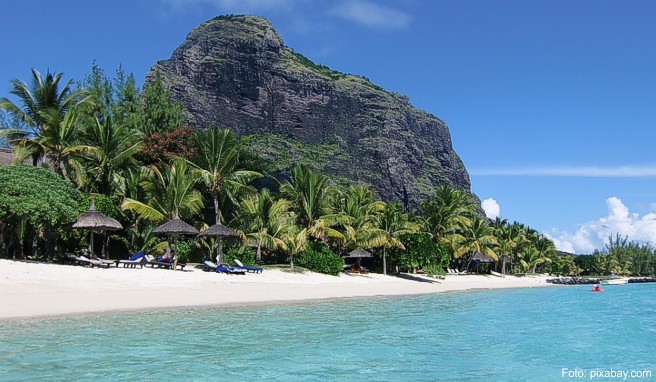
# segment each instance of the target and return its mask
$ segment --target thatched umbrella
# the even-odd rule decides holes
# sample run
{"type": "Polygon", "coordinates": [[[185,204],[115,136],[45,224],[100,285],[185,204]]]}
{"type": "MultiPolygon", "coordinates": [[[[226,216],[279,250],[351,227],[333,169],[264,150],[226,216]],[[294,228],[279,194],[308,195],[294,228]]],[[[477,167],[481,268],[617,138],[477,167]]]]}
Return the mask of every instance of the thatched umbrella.
{"type": "Polygon", "coordinates": [[[490,263],[495,261],[489,254],[482,252],[478,251],[480,252],[476,252],[472,257],[471,260],[474,261],[482,263],[490,263]]]}
{"type": "Polygon", "coordinates": [[[170,243],[170,238],[173,237],[174,243],[173,248],[174,248],[173,252],[174,264],[173,269],[177,268],[177,261],[175,240],[178,235],[194,235],[198,234],[198,230],[192,226],[183,221],[179,218],[177,208],[173,219],[157,227],[153,231],[153,233],[167,236],[167,248],[168,252],[171,252],[170,243]]]}
{"type": "Polygon", "coordinates": [[[90,255],[93,254],[93,231],[115,230],[119,230],[123,228],[121,224],[116,220],[103,214],[95,209],[95,203],[94,198],[91,198],[89,209],[81,214],[79,216],[72,227],[76,229],[88,229],[90,233],[89,245],[88,249],[90,255]]]}
{"type": "Polygon", "coordinates": [[[217,237],[217,253],[216,258],[217,264],[223,263],[221,260],[222,256],[221,237],[239,237],[239,234],[233,230],[225,226],[220,223],[218,223],[199,233],[197,237],[217,237]]]}
{"type": "Polygon", "coordinates": [[[367,251],[359,248],[352,251],[348,254],[347,258],[357,258],[358,260],[358,266],[361,266],[361,259],[364,258],[369,258],[373,257],[372,254],[367,251]]]}

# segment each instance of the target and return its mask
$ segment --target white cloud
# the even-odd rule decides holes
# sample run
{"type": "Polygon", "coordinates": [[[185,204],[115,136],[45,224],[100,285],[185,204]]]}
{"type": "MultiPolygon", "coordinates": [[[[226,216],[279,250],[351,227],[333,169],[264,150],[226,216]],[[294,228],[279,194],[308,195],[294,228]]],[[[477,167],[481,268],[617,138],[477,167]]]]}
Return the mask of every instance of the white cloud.
{"type": "Polygon", "coordinates": [[[481,202],[481,205],[486,215],[489,219],[495,219],[500,216],[500,207],[498,203],[495,199],[491,198],[487,198],[481,202]]]}
{"type": "Polygon", "coordinates": [[[573,177],[608,177],[612,178],[621,177],[656,177],[656,166],[640,166],[629,165],[625,166],[608,167],[588,166],[538,167],[505,168],[489,169],[476,169],[470,172],[472,175],[485,176],[550,176],[573,177]]]}
{"type": "Polygon", "coordinates": [[[398,28],[407,26],[411,20],[410,16],[403,12],[384,5],[382,5],[366,0],[345,0],[340,4],[333,8],[330,13],[336,16],[362,24],[371,27],[381,27],[398,28]]]}
{"type": "Polygon", "coordinates": [[[584,223],[575,233],[554,229],[544,234],[553,240],[559,250],[582,254],[590,253],[597,249],[603,249],[609,237],[618,233],[622,236],[628,236],[629,240],[656,244],[656,213],[648,213],[641,216],[637,213],[631,212],[627,206],[616,196],[606,199],[607,215],[596,220],[584,223]]]}

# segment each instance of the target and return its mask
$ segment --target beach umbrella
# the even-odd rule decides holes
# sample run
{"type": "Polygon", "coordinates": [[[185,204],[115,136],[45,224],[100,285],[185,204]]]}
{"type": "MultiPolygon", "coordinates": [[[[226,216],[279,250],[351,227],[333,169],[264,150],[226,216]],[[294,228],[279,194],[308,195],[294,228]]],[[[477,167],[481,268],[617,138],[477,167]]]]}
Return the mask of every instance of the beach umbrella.
{"type": "Polygon", "coordinates": [[[174,248],[173,252],[174,264],[173,269],[175,270],[177,263],[176,249],[175,241],[178,235],[194,235],[198,234],[198,230],[192,226],[188,224],[179,218],[177,208],[173,219],[157,227],[153,231],[153,233],[161,235],[166,235],[168,239],[167,242],[167,248],[168,252],[171,252],[170,242],[171,242],[170,238],[173,237],[174,244],[173,247],[174,248]]]}
{"type": "Polygon", "coordinates": [[[90,235],[88,251],[90,255],[93,254],[93,231],[119,230],[123,228],[121,224],[116,220],[103,214],[95,209],[95,202],[93,196],[90,202],[90,206],[88,210],[79,215],[72,227],[75,229],[86,229],[90,231],[90,235]]]}
{"type": "Polygon", "coordinates": [[[491,256],[483,252],[478,251],[480,252],[477,252],[473,255],[471,260],[474,261],[481,263],[491,263],[495,261],[491,256]]]}
{"type": "Polygon", "coordinates": [[[222,253],[221,240],[222,237],[239,237],[240,235],[235,231],[225,226],[220,223],[218,223],[199,233],[197,237],[217,237],[217,253],[216,258],[217,264],[221,264],[222,253]]]}
{"type": "Polygon", "coordinates": [[[357,258],[359,267],[361,264],[361,259],[364,258],[369,258],[373,257],[373,255],[367,251],[363,249],[358,248],[348,253],[347,259],[348,258],[357,258]]]}

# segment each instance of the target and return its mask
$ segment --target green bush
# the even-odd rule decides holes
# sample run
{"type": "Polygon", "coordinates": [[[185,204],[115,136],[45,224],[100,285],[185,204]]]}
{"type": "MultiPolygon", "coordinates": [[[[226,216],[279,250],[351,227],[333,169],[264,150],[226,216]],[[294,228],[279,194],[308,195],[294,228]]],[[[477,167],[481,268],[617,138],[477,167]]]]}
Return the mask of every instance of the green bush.
{"type": "Polygon", "coordinates": [[[422,266],[425,270],[428,266],[433,271],[442,270],[448,267],[450,259],[450,254],[447,248],[443,245],[434,242],[431,236],[419,233],[408,234],[402,235],[401,240],[404,244],[406,249],[392,248],[388,251],[389,257],[389,267],[399,266],[401,269],[410,270],[422,266]]]}
{"type": "Polygon", "coordinates": [[[305,250],[295,257],[295,264],[308,269],[312,271],[332,275],[336,275],[340,273],[345,264],[343,258],[331,251],[330,248],[323,244],[317,243],[313,243],[308,245],[305,250]]]}
{"type": "Polygon", "coordinates": [[[234,247],[230,249],[225,253],[223,257],[225,262],[232,264],[235,258],[245,265],[255,265],[255,252],[252,247],[245,246],[240,247],[234,247]]]}
{"type": "Polygon", "coordinates": [[[202,262],[203,258],[202,254],[196,248],[193,240],[182,240],[178,239],[176,242],[177,247],[176,250],[176,254],[179,262],[193,262],[198,263],[202,262]]]}

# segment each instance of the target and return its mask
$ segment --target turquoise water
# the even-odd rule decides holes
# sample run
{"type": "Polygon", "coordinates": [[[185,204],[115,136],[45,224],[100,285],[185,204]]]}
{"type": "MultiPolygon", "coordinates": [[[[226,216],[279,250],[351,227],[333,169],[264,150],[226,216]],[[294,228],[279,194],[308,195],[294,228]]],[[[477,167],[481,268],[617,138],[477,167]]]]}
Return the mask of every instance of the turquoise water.
{"type": "Polygon", "coordinates": [[[607,286],[605,293],[591,293],[588,286],[501,290],[387,298],[376,298],[279,306],[200,309],[62,318],[0,323],[0,381],[62,381],[67,380],[120,381],[215,380],[238,381],[270,380],[275,381],[452,381],[545,381],[562,380],[562,368],[594,369],[649,370],[656,376],[656,284],[607,286]]]}

